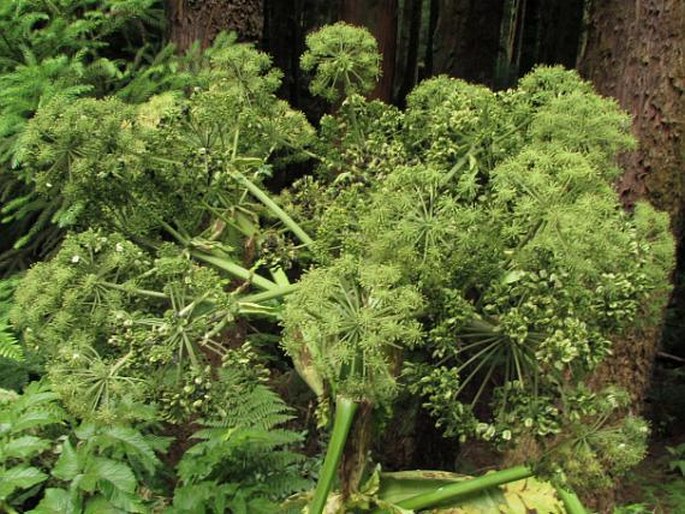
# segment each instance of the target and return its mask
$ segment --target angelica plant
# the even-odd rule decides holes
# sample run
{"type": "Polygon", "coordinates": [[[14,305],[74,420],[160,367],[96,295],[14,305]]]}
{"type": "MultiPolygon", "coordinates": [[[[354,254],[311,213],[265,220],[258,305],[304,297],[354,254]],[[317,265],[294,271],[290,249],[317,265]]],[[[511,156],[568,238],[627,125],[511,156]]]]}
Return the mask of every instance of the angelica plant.
{"type": "MultiPolygon", "coordinates": [[[[517,89],[496,93],[443,76],[423,82],[409,95],[404,113],[349,92],[335,115],[326,118],[317,150],[321,155],[317,178],[302,179],[286,197],[294,213],[305,216],[315,239],[314,267],[301,283],[305,291],[315,287],[319,308],[307,307],[296,293],[285,312],[286,345],[302,375],[318,394],[330,394],[341,377],[330,371],[354,369],[348,347],[357,326],[340,319],[331,325],[321,300],[332,297],[329,281],[308,281],[308,277],[326,276],[341,262],[359,262],[364,270],[394,269],[397,289],[410,286],[421,299],[403,318],[420,324],[421,337],[408,346],[386,338],[406,370],[399,382],[391,365],[392,384],[405,383],[409,390],[426,398],[425,404],[446,432],[463,440],[479,437],[502,448],[515,446],[523,434],[532,434],[543,447],[561,432],[577,433],[581,426],[571,422],[595,400],[579,395],[584,381],[609,354],[613,340],[642,323],[657,324],[667,297],[674,250],[667,217],[643,203],[626,213],[610,185],[620,171],[614,161],[617,152],[633,147],[628,118],[614,102],[600,97],[574,73],[555,68],[538,68],[522,79],[517,89]]],[[[634,449],[646,432],[624,429],[612,433],[634,449]]],[[[609,477],[620,473],[626,466],[611,458],[596,457],[609,477]]],[[[357,382],[382,392],[384,384],[365,381],[375,375],[369,371],[357,382]]],[[[346,62],[354,56],[343,47],[331,62],[346,62]]],[[[354,313],[343,304],[335,313],[354,313]]],[[[323,41],[326,29],[316,35],[323,41]]]]}

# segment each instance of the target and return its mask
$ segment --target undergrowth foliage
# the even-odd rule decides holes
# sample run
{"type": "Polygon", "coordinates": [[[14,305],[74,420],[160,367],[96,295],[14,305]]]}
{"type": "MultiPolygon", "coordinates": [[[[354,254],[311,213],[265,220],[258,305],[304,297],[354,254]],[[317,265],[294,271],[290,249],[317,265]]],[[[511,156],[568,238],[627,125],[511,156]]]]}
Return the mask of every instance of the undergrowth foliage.
{"type": "Polygon", "coordinates": [[[282,74],[271,67],[269,57],[222,34],[194,65],[193,88],[175,86],[173,91],[134,99],[128,94],[72,98],[65,94],[46,98],[16,139],[14,158],[34,193],[54,207],[52,219],[69,231],[51,257],[26,272],[7,311],[29,357],[41,364],[53,391],[74,421],[56,449],[60,457],[53,464],[49,487],[34,492],[41,498],[36,512],[102,512],[108,510],[143,512],[159,508],[176,512],[273,511],[278,501],[309,484],[300,474],[306,458],[291,450],[301,444],[301,434],[278,427],[292,418],[283,401],[265,385],[267,358],[243,339],[233,340],[232,331],[249,316],[271,319],[279,312],[277,300],[291,286],[279,263],[306,236],[262,189],[261,183],[275,166],[303,158],[314,132],[304,117],[275,96],[282,74]],[[160,434],[175,434],[191,423],[204,424],[195,446],[170,461],[171,468],[165,472],[158,457],[170,447],[160,434]]]}
{"type": "Polygon", "coordinates": [[[0,249],[0,274],[5,275],[24,268],[37,259],[46,255],[60,242],[62,231],[71,221],[60,198],[52,195],[46,196],[35,188],[31,172],[24,169],[18,157],[23,147],[21,138],[28,122],[41,107],[51,102],[63,106],[76,98],[97,97],[112,94],[130,104],[144,102],[153,95],[168,90],[178,90],[190,84],[190,75],[183,70],[182,59],[174,55],[173,48],[164,46],[161,35],[165,21],[162,3],[156,0],[60,0],[48,2],[38,2],[31,0],[9,0],[0,5],[0,101],[0,219],[4,237],[0,249]]]}
{"type": "Polygon", "coordinates": [[[277,501],[293,491],[303,489],[311,484],[301,475],[303,456],[289,449],[302,440],[302,435],[277,427],[292,419],[291,411],[277,395],[263,384],[249,382],[239,373],[224,371],[221,379],[228,383],[234,394],[224,406],[230,417],[216,417],[204,420],[202,429],[193,434],[192,438],[200,441],[191,447],[183,456],[178,466],[180,483],[175,493],[172,512],[197,513],[251,512],[268,514],[279,509],[277,501]]]}
{"type": "Polygon", "coordinates": [[[275,512],[284,498],[309,486],[308,470],[318,465],[298,452],[305,435],[292,429],[294,411],[269,388],[274,375],[296,371],[317,396],[319,425],[326,428],[333,404],[337,414],[329,448],[341,450],[324,460],[313,504],[323,510],[356,410],[361,418],[340,480],[339,509],[352,497],[359,508],[404,508],[384,500],[367,451],[374,434],[370,416],[386,422],[398,395],[417,394],[446,436],[488,441],[501,450],[523,448],[538,473],[573,486],[607,485],[642,457],[647,426],[631,414],[621,391],[591,391],[585,383],[611,351],[612,341],[640,327],[658,324],[668,292],[674,249],[667,218],[643,202],[627,213],[610,185],[619,174],[615,153],[632,146],[628,117],[571,71],[538,67],[514,89],[498,93],[445,76],[426,80],[409,95],[405,111],[364,97],[379,75],[379,57],[370,34],[342,23],[311,35],[301,65],[312,74],[312,91],[336,104],[315,131],[303,115],[275,96],[282,78],[267,55],[222,34],[208,50],[178,58],[150,33],[158,4],[145,0],[50,2],[59,11],[46,15],[47,3],[11,2],[0,8],[0,25],[23,15],[25,26],[7,33],[39,57],[28,57],[0,44],[0,84],[34,79],[53,88],[20,98],[22,107],[0,94],[0,142],[3,189],[13,200],[3,206],[13,243],[0,264],[8,271],[47,250],[51,256],[36,264],[0,300],[0,357],[36,362],[48,381],[2,397],[10,408],[0,428],[0,466],[18,475],[16,485],[0,491],[4,509],[30,501],[36,512],[275,512]],[[276,197],[266,189],[273,169],[310,159],[316,170],[276,197]],[[21,429],[30,402],[50,402],[52,415],[21,429]],[[121,61],[110,54],[113,40],[126,42],[121,61]],[[2,450],[18,441],[29,443],[32,451],[2,450]],[[129,54],[142,41],[144,54],[129,54]]]}

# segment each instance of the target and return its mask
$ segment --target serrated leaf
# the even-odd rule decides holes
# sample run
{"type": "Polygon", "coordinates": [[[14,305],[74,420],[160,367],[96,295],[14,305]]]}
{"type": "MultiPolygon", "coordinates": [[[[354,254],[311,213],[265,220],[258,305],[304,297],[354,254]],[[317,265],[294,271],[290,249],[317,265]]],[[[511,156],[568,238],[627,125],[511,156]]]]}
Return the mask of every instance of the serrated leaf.
{"type": "Polygon", "coordinates": [[[16,433],[33,428],[49,425],[61,421],[60,418],[56,417],[51,411],[32,410],[20,415],[16,422],[12,425],[12,433],[16,433]]]}
{"type": "Polygon", "coordinates": [[[50,441],[34,436],[24,436],[11,440],[4,448],[3,452],[5,457],[11,457],[23,459],[26,459],[45,450],[50,447],[50,441]]]}
{"type": "Polygon", "coordinates": [[[52,475],[60,479],[67,481],[73,480],[81,471],[81,465],[79,461],[79,457],[68,439],[64,441],[62,448],[62,452],[52,471],[52,475]]]}
{"type": "Polygon", "coordinates": [[[100,457],[93,457],[87,463],[84,476],[84,482],[88,484],[87,491],[94,488],[90,486],[91,480],[95,482],[100,480],[108,482],[121,491],[131,493],[135,491],[137,483],[134,474],[128,465],[111,459],[100,457]]]}
{"type": "Polygon", "coordinates": [[[0,483],[0,500],[4,500],[17,490],[29,488],[47,479],[48,475],[35,467],[22,465],[13,467],[2,472],[2,480],[0,483]]]}
{"type": "Polygon", "coordinates": [[[45,491],[44,497],[36,508],[28,512],[27,514],[69,514],[74,513],[75,509],[70,500],[69,494],[66,490],[53,488],[50,488],[45,491]]]}
{"type": "Polygon", "coordinates": [[[541,481],[533,477],[506,484],[502,487],[508,506],[508,510],[504,511],[508,514],[526,514],[530,512],[543,512],[551,514],[562,514],[565,512],[553,486],[546,482],[541,481]]]}
{"type": "Polygon", "coordinates": [[[98,438],[104,442],[103,448],[115,445],[123,446],[127,454],[132,454],[139,458],[140,465],[141,463],[149,473],[154,473],[156,467],[160,462],[153,450],[144,437],[140,432],[131,428],[114,426],[105,430],[98,438]]]}
{"type": "MultiPolygon", "coordinates": [[[[83,514],[122,514],[123,512],[127,512],[116,507],[104,497],[100,495],[98,495],[88,501],[85,507],[83,514]]],[[[132,511],[135,512],[140,512],[138,511],[132,511]]]]}
{"type": "Polygon", "coordinates": [[[146,513],[148,510],[143,503],[137,493],[138,492],[130,493],[124,492],[116,488],[110,482],[100,482],[99,489],[105,499],[114,507],[128,513],[146,513]]]}

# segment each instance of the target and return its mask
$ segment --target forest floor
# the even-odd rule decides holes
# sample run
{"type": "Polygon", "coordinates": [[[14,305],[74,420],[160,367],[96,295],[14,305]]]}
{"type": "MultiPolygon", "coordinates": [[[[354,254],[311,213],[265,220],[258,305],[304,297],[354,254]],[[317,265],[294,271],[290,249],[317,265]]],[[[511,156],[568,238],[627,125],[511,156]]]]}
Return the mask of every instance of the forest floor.
{"type": "Polygon", "coordinates": [[[617,502],[619,506],[614,510],[615,514],[641,514],[645,513],[664,514],[685,514],[685,477],[679,476],[677,471],[669,471],[669,464],[675,458],[667,451],[667,447],[675,448],[680,444],[685,444],[685,435],[675,438],[654,440],[644,461],[626,477],[617,492],[617,502]]]}
{"type": "Polygon", "coordinates": [[[670,369],[657,366],[646,414],[652,424],[652,437],[647,457],[623,481],[616,494],[618,507],[614,510],[614,514],[685,514],[685,477],[676,469],[671,469],[671,464],[678,459],[682,460],[685,469],[685,368],[670,369]],[[678,458],[668,450],[681,447],[678,458]]]}

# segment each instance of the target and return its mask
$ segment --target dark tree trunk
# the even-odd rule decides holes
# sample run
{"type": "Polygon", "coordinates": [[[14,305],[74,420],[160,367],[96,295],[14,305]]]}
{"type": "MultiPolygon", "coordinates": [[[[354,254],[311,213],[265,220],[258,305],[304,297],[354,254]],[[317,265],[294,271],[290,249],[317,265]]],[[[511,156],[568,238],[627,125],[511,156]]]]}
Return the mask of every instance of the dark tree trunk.
{"type": "Polygon", "coordinates": [[[167,0],[167,17],[169,21],[169,40],[175,44],[180,52],[186,51],[195,41],[199,41],[203,48],[209,46],[220,31],[236,31],[240,40],[256,42],[261,39],[263,27],[263,11],[262,0],[167,0]]]}
{"type": "Polygon", "coordinates": [[[305,39],[307,34],[325,25],[336,21],[339,7],[336,1],[324,2],[317,0],[265,0],[265,6],[263,47],[266,52],[273,57],[275,66],[283,71],[284,77],[280,96],[286,99],[296,108],[304,110],[313,121],[318,120],[327,107],[326,103],[311,96],[308,91],[308,81],[300,74],[299,60],[305,49],[305,39]]]}
{"type": "Polygon", "coordinates": [[[377,86],[371,94],[371,98],[377,98],[387,102],[392,101],[396,49],[398,4],[397,0],[342,0],[341,6],[340,17],[343,21],[368,28],[377,40],[382,56],[382,76],[377,86]]]}
{"type": "Polygon", "coordinates": [[[432,47],[433,51],[432,74],[446,74],[490,86],[494,86],[495,68],[499,51],[500,27],[503,11],[503,0],[481,0],[477,2],[470,0],[438,0],[437,21],[432,47]]]}
{"type": "Polygon", "coordinates": [[[587,79],[591,80],[601,94],[614,97],[633,117],[633,131],[640,141],[640,149],[624,156],[623,162],[626,172],[619,185],[619,191],[627,204],[631,204],[635,199],[646,196],[658,207],[671,213],[675,220],[680,221],[685,181],[683,147],[683,125],[685,121],[685,3],[681,0],[604,0],[592,4],[585,48],[579,57],[578,68],[587,79]]]}
{"type": "MultiPolygon", "coordinates": [[[[683,276],[684,257],[683,253],[685,170],[685,36],[685,2],[681,0],[604,0],[591,2],[586,18],[588,25],[579,55],[578,67],[583,76],[592,81],[600,93],[617,99],[622,107],[633,116],[632,130],[639,141],[639,148],[620,157],[625,173],[616,186],[624,204],[629,208],[637,199],[645,198],[671,214],[674,230],[679,239],[677,278],[683,276]]],[[[614,354],[602,367],[595,378],[599,383],[614,383],[629,391],[639,408],[649,387],[652,369],[660,337],[659,326],[645,332],[633,334],[614,345],[614,354]]],[[[682,284],[677,283],[670,307],[676,312],[683,310],[685,297],[682,284]]]]}
{"type": "Polygon", "coordinates": [[[400,20],[399,32],[397,40],[397,48],[396,69],[398,77],[396,90],[395,99],[402,102],[411,89],[415,86],[418,76],[419,39],[422,21],[422,14],[423,0],[404,0],[402,4],[400,20]]]}
{"type": "Polygon", "coordinates": [[[512,86],[520,76],[525,75],[537,64],[561,64],[568,68],[575,66],[584,12],[584,0],[505,0],[500,31],[500,42],[496,70],[495,87],[499,89],[512,86]]]}

